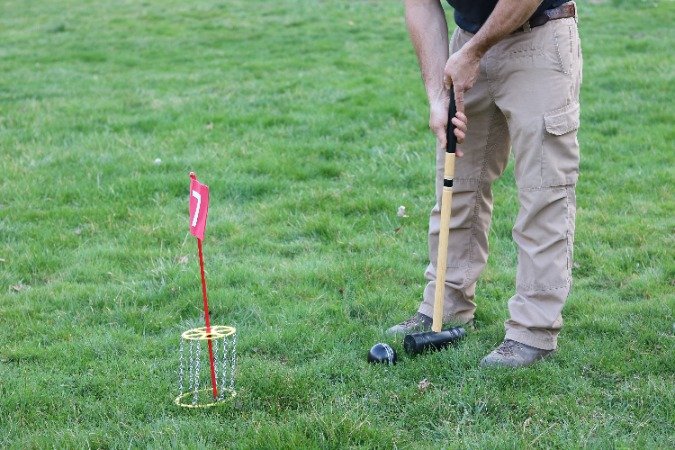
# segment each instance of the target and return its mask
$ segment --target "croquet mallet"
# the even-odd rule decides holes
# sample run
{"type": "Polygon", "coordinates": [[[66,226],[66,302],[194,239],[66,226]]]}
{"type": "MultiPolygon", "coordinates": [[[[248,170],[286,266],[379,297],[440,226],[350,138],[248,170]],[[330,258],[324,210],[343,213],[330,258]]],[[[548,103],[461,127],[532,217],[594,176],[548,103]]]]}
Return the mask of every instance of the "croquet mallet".
{"type": "Polygon", "coordinates": [[[410,355],[418,354],[428,350],[440,350],[456,342],[464,337],[466,333],[462,327],[458,327],[442,330],[445,283],[449,230],[453,189],[453,183],[455,164],[455,156],[457,141],[451,120],[456,114],[456,106],[454,93],[451,87],[447,129],[446,133],[447,143],[444,161],[444,178],[441,202],[441,216],[436,273],[435,298],[433,313],[432,331],[416,333],[405,336],[404,341],[404,350],[410,355]]]}

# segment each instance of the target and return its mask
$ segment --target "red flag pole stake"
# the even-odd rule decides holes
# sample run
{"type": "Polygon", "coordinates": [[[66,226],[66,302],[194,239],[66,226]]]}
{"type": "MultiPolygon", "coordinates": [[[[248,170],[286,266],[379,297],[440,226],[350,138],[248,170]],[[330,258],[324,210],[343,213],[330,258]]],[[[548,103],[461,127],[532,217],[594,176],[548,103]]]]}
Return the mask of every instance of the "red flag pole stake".
{"type": "MultiPolygon", "coordinates": [[[[204,267],[202,244],[202,240],[197,238],[198,246],[199,260],[200,266],[201,278],[204,312],[205,316],[206,332],[209,336],[211,332],[209,312],[206,285],[206,281],[204,267]]],[[[213,395],[214,399],[216,399],[218,395],[215,372],[214,358],[213,354],[212,339],[207,339],[209,356],[211,376],[213,395]]]]}

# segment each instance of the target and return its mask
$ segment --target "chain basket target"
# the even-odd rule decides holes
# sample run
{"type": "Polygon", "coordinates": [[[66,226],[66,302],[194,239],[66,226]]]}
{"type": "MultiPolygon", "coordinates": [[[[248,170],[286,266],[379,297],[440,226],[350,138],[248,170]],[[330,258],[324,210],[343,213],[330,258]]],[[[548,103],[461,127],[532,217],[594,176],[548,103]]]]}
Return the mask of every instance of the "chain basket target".
{"type": "Polygon", "coordinates": [[[221,404],[227,400],[236,396],[235,383],[237,331],[234,327],[214,325],[210,327],[210,333],[205,326],[188,330],[182,333],[179,350],[179,394],[174,401],[176,405],[187,408],[207,408],[221,404]],[[212,347],[215,373],[216,389],[214,389],[209,369],[209,352],[205,349],[210,343],[212,347]],[[217,396],[212,395],[217,389],[217,396]]]}

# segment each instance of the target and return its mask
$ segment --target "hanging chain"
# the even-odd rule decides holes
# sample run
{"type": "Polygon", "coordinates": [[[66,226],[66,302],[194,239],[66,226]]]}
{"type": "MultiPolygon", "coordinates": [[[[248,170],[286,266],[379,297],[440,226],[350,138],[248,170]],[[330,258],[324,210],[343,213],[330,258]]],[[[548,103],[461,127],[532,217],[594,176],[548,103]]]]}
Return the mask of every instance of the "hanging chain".
{"type": "Polygon", "coordinates": [[[199,393],[200,362],[201,358],[201,341],[197,339],[197,344],[195,366],[195,380],[193,400],[193,405],[197,404],[199,393]]]}
{"type": "Polygon", "coordinates": [[[235,375],[236,361],[236,352],[237,336],[236,331],[233,336],[230,371],[230,388],[231,392],[234,392],[235,375]]]}
{"type": "Polygon", "coordinates": [[[193,391],[194,387],[194,341],[190,339],[189,361],[188,372],[189,370],[189,385],[188,389],[193,391]]]}
{"type": "Polygon", "coordinates": [[[181,337],[179,349],[179,395],[183,394],[184,367],[184,355],[183,357],[184,349],[184,341],[182,337],[181,337]]]}
{"type": "Polygon", "coordinates": [[[227,359],[229,345],[228,347],[229,342],[227,338],[227,336],[223,337],[223,369],[222,380],[220,384],[223,388],[223,391],[226,385],[227,387],[227,371],[228,357],[227,359]]]}
{"type": "Polygon", "coordinates": [[[222,386],[219,386],[218,381],[218,365],[217,361],[218,349],[218,343],[217,339],[210,339],[213,343],[213,356],[214,378],[214,382],[216,383],[216,387],[221,389],[222,391],[222,386]]]}

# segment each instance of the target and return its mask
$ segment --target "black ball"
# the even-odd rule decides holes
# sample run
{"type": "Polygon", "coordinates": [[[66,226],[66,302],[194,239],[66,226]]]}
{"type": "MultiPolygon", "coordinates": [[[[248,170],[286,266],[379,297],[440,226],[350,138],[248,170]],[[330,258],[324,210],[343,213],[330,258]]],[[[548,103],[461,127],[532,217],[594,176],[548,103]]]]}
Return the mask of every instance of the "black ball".
{"type": "Polygon", "coordinates": [[[395,350],[392,347],[385,343],[376,343],[370,350],[367,358],[369,363],[386,363],[392,365],[396,363],[397,358],[395,350]]]}

